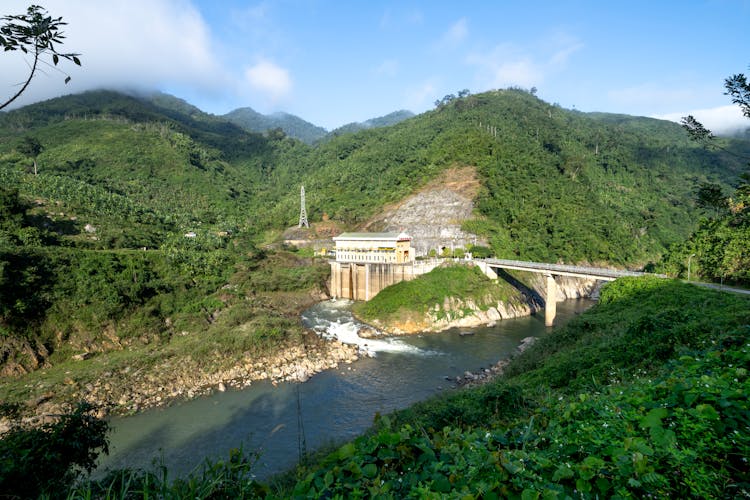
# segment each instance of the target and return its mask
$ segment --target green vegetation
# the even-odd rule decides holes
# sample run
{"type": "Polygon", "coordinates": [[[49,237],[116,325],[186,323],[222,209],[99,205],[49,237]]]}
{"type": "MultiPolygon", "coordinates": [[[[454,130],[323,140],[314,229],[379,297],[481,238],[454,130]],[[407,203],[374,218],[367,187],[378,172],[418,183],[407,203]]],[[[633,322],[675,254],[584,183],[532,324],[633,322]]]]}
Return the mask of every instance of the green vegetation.
{"type": "MultiPolygon", "coordinates": [[[[257,358],[305,341],[297,315],[326,280],[328,267],[297,254],[260,247],[298,219],[299,185],[304,181],[311,221],[327,216],[340,227],[352,228],[432,181],[447,168],[474,166],[481,180],[476,218],[463,227],[486,238],[495,256],[534,260],[638,265],[659,258],[669,246],[698,231],[688,243],[672,246],[663,266],[677,269],[693,252],[696,276],[747,282],[747,202],[741,188],[713,218],[698,222],[705,204],[693,200],[696,186],[716,185],[726,192],[746,166],[736,155],[748,155],[748,141],[723,140],[719,151],[693,145],[677,125],[657,120],[564,110],[518,88],[443,99],[434,110],[390,126],[342,134],[312,147],[275,130],[265,135],[250,132],[170,96],[95,92],[59,98],[0,115],[0,366],[9,376],[0,387],[0,400],[17,403],[37,400],[55,388],[54,403],[78,399],[101,380],[127,385],[143,378],[217,372],[248,356],[257,358]],[[91,359],[72,361],[73,353],[95,353],[91,359]]],[[[343,448],[293,485],[299,495],[439,494],[444,490],[534,496],[531,490],[612,495],[732,496],[748,481],[734,456],[748,456],[741,418],[746,402],[733,397],[734,378],[747,395],[745,344],[732,341],[747,336],[747,301],[671,283],[626,281],[609,287],[601,306],[519,358],[499,383],[421,406],[383,422],[373,433],[343,448]],[[670,370],[688,383],[676,384],[670,370]],[[608,444],[596,438],[600,426],[608,444]]],[[[450,295],[474,297],[477,304],[507,296],[474,271],[451,267],[378,296],[361,315],[381,316],[441,303],[450,295]]],[[[178,491],[253,495],[266,490],[247,480],[248,464],[235,454],[229,461],[213,465],[178,491]]],[[[170,491],[165,478],[123,474],[117,491],[170,491]],[[143,481],[158,481],[165,490],[153,490],[143,481]]]]}
{"type": "MultiPolygon", "coordinates": [[[[453,166],[475,166],[483,183],[477,202],[479,216],[464,227],[487,238],[492,249],[480,249],[501,257],[636,264],[656,259],[670,243],[681,241],[693,230],[700,208],[691,206],[696,183],[714,183],[726,190],[742,163],[726,152],[705,150],[691,143],[677,125],[650,119],[566,111],[519,89],[472,95],[464,92],[427,113],[392,125],[337,136],[313,148],[281,134],[254,134],[165,94],[133,95],[102,91],[62,97],[0,115],[0,174],[3,221],[0,230],[0,332],[14,349],[2,351],[1,362],[27,371],[51,360],[58,364],[78,349],[100,349],[114,330],[115,340],[146,339],[173,342],[173,331],[193,331],[219,308],[214,297],[232,295],[222,290],[237,268],[247,268],[244,286],[270,293],[289,293],[323,279],[322,267],[307,275],[304,267],[282,258],[281,269],[270,271],[273,253],[259,252],[256,247],[297,219],[299,186],[304,178],[311,220],[328,216],[343,228],[365,221],[387,203],[399,201],[453,166]],[[29,346],[38,359],[17,353],[29,346]]],[[[735,245],[718,243],[738,273],[748,267],[732,253],[744,240],[735,245]]],[[[721,147],[741,153],[748,143],[726,141],[721,147]]],[[[695,260],[701,276],[709,274],[704,257],[695,260]]]]}
{"type": "MultiPolygon", "coordinates": [[[[93,470],[100,453],[108,453],[106,434],[109,428],[108,424],[92,415],[93,408],[86,404],[81,404],[72,413],[64,415],[56,422],[45,424],[37,428],[30,428],[18,423],[2,435],[0,442],[0,490],[6,498],[36,498],[42,495],[59,496],[60,492],[69,489],[80,476],[93,470]]],[[[8,413],[13,413],[14,409],[7,405],[1,409],[8,413]]]]}
{"type": "Polygon", "coordinates": [[[750,286],[750,217],[750,174],[741,175],[742,182],[731,196],[725,197],[719,187],[714,185],[705,186],[699,193],[699,200],[706,209],[708,216],[701,218],[697,229],[686,241],[673,244],[663,258],[655,267],[660,270],[676,276],[687,277],[688,265],[691,265],[692,278],[709,281],[750,286]],[[707,192],[711,196],[707,201],[705,196],[707,192]]]}
{"type": "Polygon", "coordinates": [[[363,122],[355,122],[344,125],[334,130],[329,134],[332,136],[336,136],[350,133],[354,133],[366,129],[391,126],[415,116],[412,112],[405,110],[399,110],[380,117],[369,119],[363,122]]]}
{"type": "Polygon", "coordinates": [[[353,496],[483,498],[511,497],[540,498],[582,495],[586,497],[689,497],[716,498],[742,495],[749,483],[747,459],[750,439],[744,429],[748,421],[750,305],[749,300],[673,282],[625,279],[610,285],[603,292],[603,302],[553,335],[544,338],[512,363],[506,376],[486,386],[429,401],[377,422],[374,431],[345,445],[304,472],[292,489],[297,496],[353,496]]]}
{"type": "Polygon", "coordinates": [[[255,111],[251,108],[247,107],[234,110],[223,116],[223,118],[251,132],[266,133],[270,136],[275,135],[282,138],[287,135],[308,144],[312,144],[324,138],[328,132],[323,128],[312,124],[296,116],[285,113],[277,113],[270,115],[264,115],[255,111]]]}
{"type": "Polygon", "coordinates": [[[458,298],[465,302],[472,301],[480,308],[494,306],[503,301],[519,301],[518,292],[508,283],[500,281],[495,282],[484,276],[478,268],[461,265],[452,265],[444,267],[439,267],[411,281],[404,281],[385,288],[370,301],[355,304],[354,311],[357,315],[365,320],[378,320],[387,321],[416,313],[422,316],[430,309],[439,306],[438,316],[450,313],[442,309],[445,300],[453,297],[458,298]]]}
{"type": "Polygon", "coordinates": [[[96,483],[83,484],[71,493],[74,499],[110,492],[111,497],[177,496],[183,492],[204,497],[228,494],[235,497],[308,498],[407,498],[534,498],[605,497],[716,498],[743,497],[750,487],[750,468],[747,463],[750,450],[750,403],[746,397],[750,386],[750,300],[673,281],[643,278],[617,280],[602,291],[602,302],[512,360],[505,375],[485,385],[444,395],[387,416],[377,417],[372,431],[264,486],[252,478],[252,458],[233,450],[228,460],[209,463],[188,478],[169,482],[166,470],[160,476],[128,470],[96,483]]]}

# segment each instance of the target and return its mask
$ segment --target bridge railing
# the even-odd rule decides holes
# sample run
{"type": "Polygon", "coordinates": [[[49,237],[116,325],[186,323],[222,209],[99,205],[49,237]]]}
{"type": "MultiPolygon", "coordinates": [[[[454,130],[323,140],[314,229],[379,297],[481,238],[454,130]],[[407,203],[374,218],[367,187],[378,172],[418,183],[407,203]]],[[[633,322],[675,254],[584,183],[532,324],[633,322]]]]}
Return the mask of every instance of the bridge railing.
{"type": "MultiPolygon", "coordinates": [[[[546,271],[553,274],[559,273],[598,276],[611,278],[628,277],[637,277],[651,274],[643,272],[579,266],[560,264],[543,263],[502,259],[483,259],[488,265],[497,267],[524,268],[533,270],[546,271]]],[[[663,275],[654,275],[660,277],[667,277],[663,275]]]]}

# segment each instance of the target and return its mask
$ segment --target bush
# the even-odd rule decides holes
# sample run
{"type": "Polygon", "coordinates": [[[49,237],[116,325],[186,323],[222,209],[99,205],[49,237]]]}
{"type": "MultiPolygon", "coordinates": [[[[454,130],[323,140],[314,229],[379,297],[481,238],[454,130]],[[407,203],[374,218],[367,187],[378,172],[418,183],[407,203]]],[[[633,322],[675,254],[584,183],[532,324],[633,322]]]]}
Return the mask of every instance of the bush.
{"type": "Polygon", "coordinates": [[[15,426],[1,436],[0,445],[0,489],[4,497],[35,498],[43,494],[56,494],[70,487],[81,474],[92,470],[100,453],[108,454],[108,442],[106,437],[109,427],[105,421],[97,418],[92,414],[94,407],[87,403],[81,403],[72,413],[61,416],[58,421],[35,428],[30,428],[20,425],[15,426]]]}

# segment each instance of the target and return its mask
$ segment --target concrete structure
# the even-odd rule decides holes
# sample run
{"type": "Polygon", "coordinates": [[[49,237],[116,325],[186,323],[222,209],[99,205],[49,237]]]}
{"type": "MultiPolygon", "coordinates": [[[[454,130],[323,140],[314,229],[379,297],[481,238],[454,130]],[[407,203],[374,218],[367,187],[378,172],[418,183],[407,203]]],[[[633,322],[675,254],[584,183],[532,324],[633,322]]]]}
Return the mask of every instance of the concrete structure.
{"type": "MultiPolygon", "coordinates": [[[[530,262],[499,259],[485,259],[483,271],[491,278],[492,268],[498,268],[533,272],[545,274],[547,278],[545,305],[545,326],[552,326],[556,315],[556,307],[557,287],[555,276],[567,276],[608,281],[612,281],[620,277],[631,276],[643,276],[649,273],[579,266],[530,262]]],[[[665,279],[666,275],[653,275],[665,279]]]]}
{"type": "Polygon", "coordinates": [[[411,247],[411,237],[404,233],[390,232],[392,233],[345,233],[333,238],[337,262],[345,262],[391,264],[405,264],[413,261],[414,257],[411,247]]]}
{"type": "Polygon", "coordinates": [[[335,261],[331,263],[331,293],[334,297],[355,300],[369,300],[386,287],[401,281],[410,280],[419,275],[434,269],[439,263],[414,262],[414,255],[411,246],[411,238],[405,233],[389,232],[391,233],[345,233],[333,238],[335,245],[335,261]]]}
{"type": "Polygon", "coordinates": [[[412,262],[404,264],[386,263],[364,263],[331,261],[331,280],[330,293],[335,298],[366,301],[371,299],[384,288],[402,281],[408,281],[428,272],[439,266],[442,262],[438,260],[412,262]]]}

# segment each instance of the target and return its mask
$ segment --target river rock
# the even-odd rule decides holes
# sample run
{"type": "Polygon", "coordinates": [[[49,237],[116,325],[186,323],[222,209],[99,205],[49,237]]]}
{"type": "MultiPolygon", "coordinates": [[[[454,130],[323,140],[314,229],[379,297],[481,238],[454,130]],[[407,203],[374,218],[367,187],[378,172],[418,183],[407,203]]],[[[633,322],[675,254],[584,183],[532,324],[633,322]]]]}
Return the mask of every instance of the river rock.
{"type": "Polygon", "coordinates": [[[366,338],[367,339],[382,336],[382,333],[374,328],[367,326],[363,326],[358,330],[357,335],[362,338],[366,338]]]}

